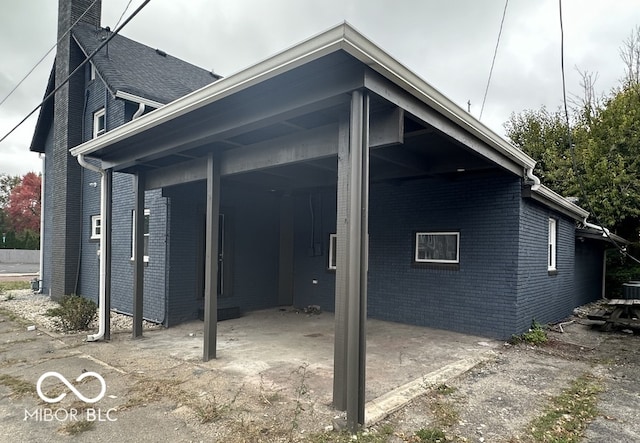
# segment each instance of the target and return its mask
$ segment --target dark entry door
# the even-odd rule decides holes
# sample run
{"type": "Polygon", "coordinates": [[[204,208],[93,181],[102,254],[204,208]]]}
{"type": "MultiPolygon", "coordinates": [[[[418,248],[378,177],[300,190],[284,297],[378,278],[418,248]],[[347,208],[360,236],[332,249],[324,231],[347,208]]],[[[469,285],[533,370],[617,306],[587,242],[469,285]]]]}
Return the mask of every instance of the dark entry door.
{"type": "MultiPolygon", "coordinates": [[[[217,293],[219,298],[232,296],[233,268],[233,219],[229,210],[219,213],[219,223],[218,242],[219,246],[218,265],[217,293]]],[[[199,238],[199,264],[198,268],[200,271],[197,279],[199,288],[198,293],[204,299],[205,261],[206,242],[205,229],[206,222],[203,220],[199,238]]]]}

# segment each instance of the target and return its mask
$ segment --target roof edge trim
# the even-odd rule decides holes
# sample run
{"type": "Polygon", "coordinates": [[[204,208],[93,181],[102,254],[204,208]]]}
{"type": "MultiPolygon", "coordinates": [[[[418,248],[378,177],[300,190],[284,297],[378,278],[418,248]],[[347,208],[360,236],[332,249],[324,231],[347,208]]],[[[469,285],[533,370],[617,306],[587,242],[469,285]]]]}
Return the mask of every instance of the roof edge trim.
{"type": "Polygon", "coordinates": [[[538,189],[534,189],[529,186],[527,187],[529,195],[524,195],[530,197],[555,209],[560,211],[566,215],[570,216],[576,220],[581,221],[586,219],[589,215],[588,211],[573,203],[550,189],[544,185],[540,185],[538,189]]]}
{"type": "Polygon", "coordinates": [[[141,103],[151,107],[158,108],[165,106],[165,104],[138,96],[121,90],[117,90],[114,97],[137,103],[141,103]]]}

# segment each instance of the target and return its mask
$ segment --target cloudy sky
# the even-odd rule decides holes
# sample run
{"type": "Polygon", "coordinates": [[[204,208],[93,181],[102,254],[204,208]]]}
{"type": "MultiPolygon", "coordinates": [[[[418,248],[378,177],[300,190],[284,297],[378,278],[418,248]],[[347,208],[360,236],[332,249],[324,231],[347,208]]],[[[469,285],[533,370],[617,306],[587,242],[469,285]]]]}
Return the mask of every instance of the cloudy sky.
{"type": "MultiPolygon", "coordinates": [[[[470,100],[472,115],[479,116],[505,3],[500,0],[189,0],[152,0],[140,14],[122,31],[123,35],[223,75],[228,76],[345,20],[399,61],[465,109],[470,100]]],[[[512,113],[545,106],[553,111],[561,105],[560,38],[558,0],[510,0],[482,121],[499,134],[504,134],[503,125],[512,113]]],[[[565,60],[568,93],[577,95],[581,93],[579,70],[598,73],[596,89],[604,93],[616,87],[625,70],[618,49],[640,23],[640,6],[637,0],[564,0],[565,60]]],[[[57,0],[0,0],[0,101],[56,42],[57,0]]],[[[0,138],[4,135],[41,101],[54,55],[50,55],[0,108],[0,138]]],[[[38,113],[0,145],[0,173],[20,174],[41,169],[41,160],[28,150],[38,113]]],[[[113,29],[130,0],[103,0],[102,25],[113,29]]],[[[127,15],[141,4],[143,0],[132,0],[127,15]]]]}

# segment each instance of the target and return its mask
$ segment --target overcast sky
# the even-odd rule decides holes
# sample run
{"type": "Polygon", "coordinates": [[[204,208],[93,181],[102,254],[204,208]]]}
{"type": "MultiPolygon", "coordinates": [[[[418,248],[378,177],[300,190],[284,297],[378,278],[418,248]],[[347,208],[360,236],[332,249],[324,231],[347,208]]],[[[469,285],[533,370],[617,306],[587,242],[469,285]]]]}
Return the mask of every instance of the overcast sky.
{"type": "MultiPolygon", "coordinates": [[[[478,118],[505,5],[505,0],[190,0],[153,0],[122,30],[123,35],[220,74],[228,76],[345,20],[388,53],[465,109],[470,99],[472,115],[478,118]]],[[[482,121],[500,135],[504,134],[503,124],[512,113],[544,106],[555,111],[561,104],[560,38],[558,0],[510,0],[482,121]]],[[[625,70],[618,51],[635,27],[640,25],[640,2],[636,0],[564,0],[565,61],[568,93],[580,95],[580,78],[576,69],[598,73],[597,92],[607,92],[617,86],[625,70]]],[[[0,101],[56,42],[57,0],[0,0],[0,101]]],[[[0,108],[0,138],[41,101],[53,60],[51,54],[0,108]]],[[[0,145],[0,173],[20,174],[41,169],[41,160],[28,150],[38,113],[0,145]]],[[[102,25],[113,28],[130,0],[103,0],[102,25]]],[[[132,0],[127,15],[141,4],[143,0],[132,0]]]]}

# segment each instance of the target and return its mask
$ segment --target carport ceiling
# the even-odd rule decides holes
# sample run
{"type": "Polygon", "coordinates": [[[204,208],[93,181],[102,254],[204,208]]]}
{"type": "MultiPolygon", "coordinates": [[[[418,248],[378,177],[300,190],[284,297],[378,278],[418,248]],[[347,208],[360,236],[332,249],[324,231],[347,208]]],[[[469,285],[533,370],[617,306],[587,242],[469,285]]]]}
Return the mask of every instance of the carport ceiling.
{"type": "MultiPolygon", "coordinates": [[[[498,168],[495,165],[426,124],[410,116],[404,116],[404,143],[372,149],[370,157],[370,178],[372,182],[390,180],[407,179],[485,170],[498,168]]],[[[337,178],[337,157],[328,157],[229,176],[227,180],[251,185],[270,190],[288,190],[302,188],[327,187],[335,186],[337,178]]],[[[297,130],[314,128],[311,116],[303,116],[292,122],[284,122],[246,136],[246,140],[257,140],[270,134],[292,134],[297,130]]],[[[245,145],[240,144],[237,137],[235,146],[229,141],[221,142],[216,146],[228,149],[245,145]]],[[[331,123],[331,113],[326,112],[318,122],[318,126],[331,123]]],[[[199,155],[208,149],[193,150],[193,155],[199,155]]],[[[382,110],[382,104],[378,103],[373,109],[382,110]]]]}

